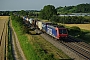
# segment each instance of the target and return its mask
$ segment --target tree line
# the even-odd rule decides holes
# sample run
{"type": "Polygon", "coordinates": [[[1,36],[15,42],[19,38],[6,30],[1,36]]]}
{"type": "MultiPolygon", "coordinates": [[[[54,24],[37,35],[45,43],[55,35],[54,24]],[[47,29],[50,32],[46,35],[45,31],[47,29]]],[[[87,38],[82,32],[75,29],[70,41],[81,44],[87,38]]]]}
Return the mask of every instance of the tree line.
{"type": "Polygon", "coordinates": [[[81,16],[64,16],[62,17],[58,16],[54,16],[52,17],[51,17],[50,21],[58,23],[62,23],[65,24],[63,23],[68,24],[81,24],[86,23],[90,23],[90,20],[85,18],[81,16]]]}
{"type": "Polygon", "coordinates": [[[56,8],[58,12],[63,13],[61,14],[73,13],[90,13],[90,2],[89,4],[87,3],[85,4],[79,4],[75,6],[69,6],[61,7],[61,6],[56,8]]]}
{"type": "Polygon", "coordinates": [[[9,16],[10,14],[9,15],[10,11],[0,11],[0,16],[9,16]]]}

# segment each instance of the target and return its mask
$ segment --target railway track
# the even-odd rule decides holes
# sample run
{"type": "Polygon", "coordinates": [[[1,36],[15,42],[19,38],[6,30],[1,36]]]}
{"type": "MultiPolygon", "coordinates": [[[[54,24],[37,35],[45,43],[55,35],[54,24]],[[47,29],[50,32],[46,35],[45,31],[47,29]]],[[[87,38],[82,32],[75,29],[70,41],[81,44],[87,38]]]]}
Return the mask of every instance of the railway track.
{"type": "Polygon", "coordinates": [[[62,42],[63,45],[67,46],[67,48],[69,48],[72,51],[75,52],[77,55],[83,58],[83,59],[85,59],[85,60],[90,60],[90,46],[84,42],[81,41],[81,40],[78,40],[74,38],[71,38],[71,37],[66,40],[69,40],[67,42],[62,42]],[[69,41],[69,42],[68,42],[69,41]]]}
{"type": "Polygon", "coordinates": [[[67,45],[67,49],[68,48],[72,51],[74,52],[79,56],[86,60],[89,60],[90,58],[90,53],[87,51],[71,43],[63,43],[66,47],[67,45]]]}
{"type": "Polygon", "coordinates": [[[69,40],[70,38],[73,42],[73,40],[76,41],[78,40],[80,42],[76,43],[72,43],[74,44],[84,49],[85,49],[85,50],[90,52],[90,45],[80,40],[72,38],[73,37],[69,37],[69,40]]]}
{"type": "Polygon", "coordinates": [[[76,57],[71,57],[71,58],[74,58],[75,60],[90,60],[90,45],[80,40],[70,37],[66,39],[63,39],[63,41],[58,40],[58,41],[49,36],[47,36],[46,32],[45,34],[41,34],[41,36],[47,40],[47,39],[50,39],[50,41],[49,42],[51,42],[53,45],[60,49],[63,50],[64,52],[68,53],[67,55],[71,55],[69,54],[71,50],[71,52],[74,52],[71,54],[72,55],[72,54],[75,54],[76,55],[76,57]],[[59,46],[57,46],[59,44],[59,45],[61,44],[64,47],[69,50],[67,52],[61,48],[59,48],[59,46]],[[53,40],[56,42],[52,43],[53,40]],[[57,44],[57,45],[54,45],[54,44],[57,44]],[[69,53],[68,52],[69,52],[69,53]]]}

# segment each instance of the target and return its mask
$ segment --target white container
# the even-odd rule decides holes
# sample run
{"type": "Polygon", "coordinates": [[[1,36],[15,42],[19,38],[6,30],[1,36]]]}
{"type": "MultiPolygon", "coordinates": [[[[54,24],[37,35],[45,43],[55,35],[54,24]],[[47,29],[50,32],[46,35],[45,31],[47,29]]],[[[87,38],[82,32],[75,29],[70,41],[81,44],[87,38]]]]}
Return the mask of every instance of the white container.
{"type": "Polygon", "coordinates": [[[36,25],[37,25],[40,30],[42,30],[42,22],[41,21],[37,21],[36,25]]]}
{"type": "Polygon", "coordinates": [[[33,19],[31,17],[29,20],[30,24],[32,24],[33,19]]]}
{"type": "Polygon", "coordinates": [[[30,21],[28,20],[30,19],[26,18],[27,21],[30,21]]]}

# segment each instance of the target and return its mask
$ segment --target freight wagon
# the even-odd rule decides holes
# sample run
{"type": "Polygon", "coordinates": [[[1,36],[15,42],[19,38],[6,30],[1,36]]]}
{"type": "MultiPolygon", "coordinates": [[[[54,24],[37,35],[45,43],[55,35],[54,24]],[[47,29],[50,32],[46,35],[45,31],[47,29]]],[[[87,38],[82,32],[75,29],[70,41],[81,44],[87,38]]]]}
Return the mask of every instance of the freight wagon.
{"type": "Polygon", "coordinates": [[[42,30],[42,21],[37,21],[36,24],[39,29],[42,30]]]}
{"type": "Polygon", "coordinates": [[[47,25],[51,25],[53,23],[49,22],[43,22],[42,25],[42,30],[43,32],[47,32],[47,25]]]}

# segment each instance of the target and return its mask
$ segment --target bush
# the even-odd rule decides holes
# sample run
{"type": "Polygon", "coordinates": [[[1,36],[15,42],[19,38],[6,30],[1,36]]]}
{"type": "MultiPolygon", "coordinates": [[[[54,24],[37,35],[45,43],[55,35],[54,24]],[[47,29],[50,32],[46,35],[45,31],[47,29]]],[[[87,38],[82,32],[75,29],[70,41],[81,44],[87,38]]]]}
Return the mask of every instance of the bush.
{"type": "Polygon", "coordinates": [[[70,27],[69,31],[68,29],[70,35],[77,37],[79,37],[81,34],[82,33],[80,28],[76,26],[72,26],[74,27],[70,27]]]}
{"type": "Polygon", "coordinates": [[[81,31],[79,27],[75,26],[71,27],[70,26],[70,31],[75,33],[76,32],[80,32],[81,31]]]}

